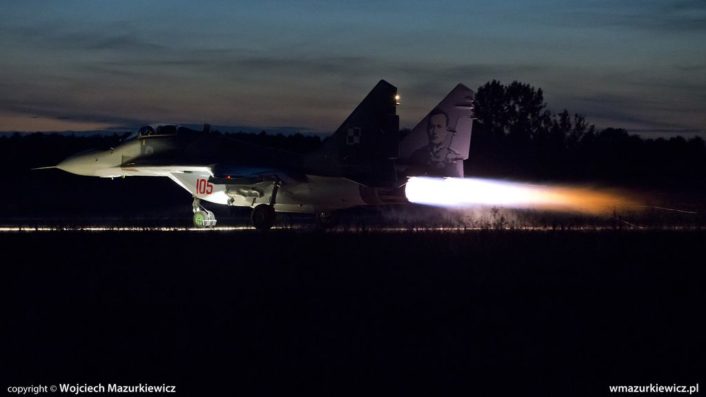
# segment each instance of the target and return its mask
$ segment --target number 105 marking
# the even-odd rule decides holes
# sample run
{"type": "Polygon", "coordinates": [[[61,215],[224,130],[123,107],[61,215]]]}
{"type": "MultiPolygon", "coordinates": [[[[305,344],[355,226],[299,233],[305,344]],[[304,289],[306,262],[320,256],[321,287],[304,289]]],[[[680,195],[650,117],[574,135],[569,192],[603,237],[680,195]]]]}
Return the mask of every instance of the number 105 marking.
{"type": "Polygon", "coordinates": [[[197,179],[196,184],[196,192],[197,194],[208,195],[212,194],[213,190],[213,184],[209,183],[206,179],[197,179]]]}

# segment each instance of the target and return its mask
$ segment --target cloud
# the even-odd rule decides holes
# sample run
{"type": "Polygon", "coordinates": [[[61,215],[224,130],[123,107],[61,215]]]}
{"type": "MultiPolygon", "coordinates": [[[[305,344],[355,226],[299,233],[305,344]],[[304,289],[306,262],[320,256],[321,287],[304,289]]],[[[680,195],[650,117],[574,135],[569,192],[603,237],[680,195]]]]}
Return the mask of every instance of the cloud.
{"type": "Polygon", "coordinates": [[[657,1],[639,0],[628,0],[619,2],[609,1],[601,1],[577,5],[571,3],[566,11],[561,11],[557,14],[564,17],[554,19],[554,23],[563,26],[585,26],[599,28],[609,27],[635,29],[646,31],[655,31],[680,33],[685,32],[701,32],[706,30],[706,2],[699,0],[661,0],[657,1]]]}
{"type": "Polygon", "coordinates": [[[570,110],[587,116],[587,121],[594,123],[600,128],[612,127],[624,128],[633,133],[657,135],[672,135],[677,134],[688,135],[700,135],[706,138],[706,130],[697,126],[704,125],[703,114],[687,109],[680,109],[671,104],[661,102],[658,98],[640,99],[638,95],[619,95],[603,93],[603,94],[586,95],[567,99],[565,103],[569,103],[572,107],[570,110]]]}
{"type": "Polygon", "coordinates": [[[44,118],[69,122],[86,123],[94,123],[107,124],[119,126],[133,126],[146,124],[146,120],[122,116],[118,114],[97,114],[91,111],[82,111],[68,107],[65,108],[54,106],[54,104],[44,106],[35,104],[31,105],[24,105],[13,103],[7,104],[2,102],[0,106],[5,110],[18,115],[23,115],[35,118],[44,118]]]}
{"type": "Polygon", "coordinates": [[[75,131],[126,131],[130,129],[123,126],[102,122],[95,122],[84,120],[76,120],[52,118],[47,116],[31,115],[9,112],[0,112],[0,132],[52,132],[75,131]]]}
{"type": "Polygon", "coordinates": [[[11,39],[24,46],[28,46],[34,50],[51,51],[64,51],[68,50],[83,51],[124,51],[134,53],[159,51],[168,49],[168,47],[154,42],[143,37],[136,33],[128,33],[120,30],[79,27],[55,22],[48,22],[40,26],[8,25],[0,27],[0,34],[7,39],[11,39]]]}
{"type": "Polygon", "coordinates": [[[236,61],[237,66],[250,70],[255,70],[267,73],[271,73],[285,71],[290,71],[305,72],[309,74],[333,73],[336,74],[348,74],[354,71],[368,71],[375,67],[379,62],[370,58],[358,56],[338,57],[325,56],[304,58],[294,57],[261,57],[244,58],[236,61]]]}
{"type": "Polygon", "coordinates": [[[551,108],[586,114],[589,122],[646,130],[651,129],[693,131],[703,118],[687,107],[705,95],[704,85],[667,79],[653,79],[646,85],[644,78],[613,76],[607,79],[594,75],[583,81],[573,83],[571,93],[565,90],[572,76],[560,68],[533,63],[482,63],[452,64],[393,61],[363,56],[314,56],[302,57],[253,55],[249,52],[214,49],[184,53],[163,48],[157,54],[131,58],[80,63],[59,77],[36,75],[32,84],[5,81],[0,83],[0,108],[21,114],[68,120],[135,126],[152,122],[204,122],[251,126],[255,129],[276,125],[298,125],[310,130],[333,131],[381,77],[399,87],[403,105],[398,110],[403,126],[414,126],[458,81],[473,87],[495,78],[508,82],[515,80],[527,82],[545,90],[551,108]],[[542,75],[553,72],[558,78],[554,83],[545,85],[542,75]],[[662,92],[660,96],[645,94],[657,88],[662,92]],[[670,96],[687,99],[686,106],[670,96]]]}
{"type": "Polygon", "coordinates": [[[526,82],[544,90],[552,107],[643,126],[692,129],[704,124],[694,110],[706,101],[703,61],[694,56],[703,45],[695,42],[680,48],[682,33],[701,33],[706,25],[706,2],[695,0],[666,1],[628,0],[621,2],[603,0],[587,2],[546,2],[538,4],[476,5],[477,13],[466,17],[467,3],[444,5],[397,4],[385,6],[385,13],[367,17],[378,3],[357,4],[343,12],[340,6],[321,3],[312,7],[264,5],[270,13],[264,14],[255,6],[246,11],[210,3],[192,10],[151,6],[118,5],[111,12],[82,12],[83,6],[57,6],[46,13],[36,12],[45,5],[25,8],[23,18],[6,17],[0,28],[0,43],[5,56],[0,62],[0,109],[30,116],[124,124],[158,121],[202,121],[233,125],[300,125],[319,130],[333,130],[381,77],[398,86],[403,100],[399,110],[403,127],[413,124],[434,106],[456,83],[462,82],[473,88],[492,79],[526,82]],[[637,55],[615,41],[614,32],[606,26],[650,33],[632,35],[637,55]],[[601,98],[606,94],[626,99],[613,103],[614,110],[598,101],[582,101],[585,96],[601,98]],[[584,73],[589,68],[622,75],[601,79],[597,72],[584,73]],[[658,34],[659,43],[641,41],[658,34]],[[643,98],[658,98],[660,102],[643,103],[643,98]],[[665,29],[676,33],[663,36],[665,29]]]}
{"type": "Polygon", "coordinates": [[[689,72],[702,73],[706,71],[706,63],[689,63],[687,64],[678,64],[674,66],[675,69],[682,72],[689,72]]]}
{"type": "Polygon", "coordinates": [[[153,51],[165,49],[167,47],[143,40],[134,35],[129,35],[123,33],[123,34],[116,36],[95,37],[90,39],[84,37],[76,42],[88,50],[100,50],[123,51],[153,51]]]}

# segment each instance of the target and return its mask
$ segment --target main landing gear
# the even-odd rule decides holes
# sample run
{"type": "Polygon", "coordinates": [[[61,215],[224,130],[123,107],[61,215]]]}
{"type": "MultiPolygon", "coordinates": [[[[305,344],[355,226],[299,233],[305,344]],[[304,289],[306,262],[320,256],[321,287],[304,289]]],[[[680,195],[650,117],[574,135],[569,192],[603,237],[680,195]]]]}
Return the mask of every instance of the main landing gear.
{"type": "Polygon", "coordinates": [[[194,227],[201,228],[213,227],[216,225],[217,221],[214,214],[210,211],[202,206],[201,206],[199,198],[194,198],[194,200],[192,203],[193,219],[193,223],[194,227]]]}
{"type": "Polygon", "coordinates": [[[272,191],[269,204],[260,204],[254,207],[251,214],[251,220],[253,225],[257,230],[264,231],[271,229],[275,222],[276,215],[274,207],[278,191],[281,183],[278,179],[273,182],[272,191]]]}
{"type": "Polygon", "coordinates": [[[266,204],[261,204],[253,208],[251,215],[251,220],[253,225],[257,230],[264,231],[268,230],[274,225],[275,219],[275,211],[273,206],[266,204]]]}
{"type": "Polygon", "coordinates": [[[332,228],[336,226],[338,222],[338,218],[336,213],[332,211],[320,210],[315,215],[316,225],[318,229],[328,229],[332,228]]]}
{"type": "MultiPolygon", "coordinates": [[[[226,186],[226,194],[231,197],[228,205],[234,205],[235,197],[248,199],[252,199],[252,204],[251,221],[253,225],[257,230],[264,231],[271,229],[275,222],[275,204],[279,188],[281,184],[281,180],[275,179],[273,180],[263,181],[245,184],[227,183],[230,181],[223,181],[226,186]],[[269,190],[267,185],[271,185],[271,191],[269,203],[260,201],[260,203],[256,205],[257,200],[263,197],[263,191],[269,190]]],[[[193,221],[194,227],[200,228],[213,227],[216,225],[216,219],[214,214],[200,204],[200,199],[195,196],[192,204],[193,214],[193,221]]]]}

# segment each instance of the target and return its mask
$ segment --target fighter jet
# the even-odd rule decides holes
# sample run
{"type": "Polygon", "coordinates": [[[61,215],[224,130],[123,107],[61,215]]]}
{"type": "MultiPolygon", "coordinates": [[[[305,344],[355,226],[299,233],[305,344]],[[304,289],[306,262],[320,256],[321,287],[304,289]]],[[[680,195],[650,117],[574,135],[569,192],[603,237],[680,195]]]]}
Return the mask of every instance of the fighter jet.
{"type": "Polygon", "coordinates": [[[199,131],[176,125],[143,126],[116,147],[109,150],[82,152],[61,162],[54,167],[73,174],[106,178],[141,176],[170,178],[192,195],[193,223],[195,227],[212,227],[217,223],[214,214],[203,206],[202,201],[224,205],[252,208],[251,222],[258,230],[268,230],[274,225],[277,212],[314,214],[321,225],[329,223],[335,211],[346,208],[406,202],[402,189],[408,177],[425,175],[463,177],[463,160],[468,159],[473,113],[473,92],[460,83],[404,137],[400,137],[399,120],[395,110],[400,101],[395,87],[382,79],[332,135],[324,140],[320,149],[312,153],[302,154],[247,143],[224,134],[212,132],[207,128],[199,131]]]}

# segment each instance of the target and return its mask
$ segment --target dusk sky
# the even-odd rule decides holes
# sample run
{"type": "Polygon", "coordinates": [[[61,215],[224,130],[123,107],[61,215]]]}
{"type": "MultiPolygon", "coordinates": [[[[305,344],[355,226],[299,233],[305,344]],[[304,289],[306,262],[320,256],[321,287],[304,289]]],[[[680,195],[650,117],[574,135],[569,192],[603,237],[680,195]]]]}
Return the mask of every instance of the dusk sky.
{"type": "Polygon", "coordinates": [[[493,78],[506,83],[516,80],[542,88],[551,110],[578,112],[599,127],[621,127],[646,136],[706,134],[706,0],[624,0],[442,1],[293,1],[289,2],[180,1],[0,1],[0,131],[41,131],[127,129],[154,122],[193,123],[264,128],[291,127],[312,132],[332,132],[381,78],[397,86],[402,99],[398,112],[403,127],[411,127],[460,81],[474,89],[493,78]]]}

